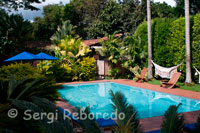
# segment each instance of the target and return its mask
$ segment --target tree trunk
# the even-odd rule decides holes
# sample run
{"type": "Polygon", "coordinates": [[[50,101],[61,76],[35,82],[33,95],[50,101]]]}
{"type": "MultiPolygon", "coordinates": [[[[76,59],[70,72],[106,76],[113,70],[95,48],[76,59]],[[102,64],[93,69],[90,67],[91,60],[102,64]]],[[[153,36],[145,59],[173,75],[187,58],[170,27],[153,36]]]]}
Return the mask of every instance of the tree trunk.
{"type": "Polygon", "coordinates": [[[151,63],[152,57],[152,46],[151,31],[151,13],[150,0],[147,0],[147,15],[148,29],[148,79],[151,79],[152,77],[152,61],[151,63]]]}
{"type": "Polygon", "coordinates": [[[190,50],[190,25],[189,10],[189,0],[185,0],[185,28],[186,44],[186,81],[184,82],[189,83],[191,83],[192,82],[191,77],[191,58],[190,53],[191,55],[190,50]]]}

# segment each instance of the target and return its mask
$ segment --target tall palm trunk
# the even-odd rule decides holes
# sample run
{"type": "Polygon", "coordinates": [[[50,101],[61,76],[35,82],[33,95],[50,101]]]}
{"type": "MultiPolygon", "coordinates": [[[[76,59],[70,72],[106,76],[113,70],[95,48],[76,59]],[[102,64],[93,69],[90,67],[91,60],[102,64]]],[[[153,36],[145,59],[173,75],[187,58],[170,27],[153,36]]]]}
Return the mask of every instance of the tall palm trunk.
{"type": "Polygon", "coordinates": [[[189,83],[191,83],[192,82],[191,77],[191,64],[190,49],[190,25],[189,10],[189,0],[185,0],[185,27],[186,43],[186,81],[184,82],[189,83]]]}
{"type": "Polygon", "coordinates": [[[152,46],[151,31],[151,13],[150,0],[147,0],[147,15],[148,29],[148,79],[151,79],[152,77],[152,61],[151,63],[152,57],[152,46]]]}

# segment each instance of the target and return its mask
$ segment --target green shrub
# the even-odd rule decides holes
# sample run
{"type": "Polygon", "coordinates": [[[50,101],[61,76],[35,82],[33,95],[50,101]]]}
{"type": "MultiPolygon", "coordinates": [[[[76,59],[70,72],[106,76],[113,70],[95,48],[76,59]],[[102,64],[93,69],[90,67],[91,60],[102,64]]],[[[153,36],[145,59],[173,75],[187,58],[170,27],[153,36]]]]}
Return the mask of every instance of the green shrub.
{"type": "Polygon", "coordinates": [[[8,80],[10,79],[10,75],[12,74],[15,75],[17,81],[18,80],[19,80],[23,78],[31,78],[33,79],[42,77],[43,75],[40,74],[40,71],[36,70],[38,69],[34,67],[29,63],[14,63],[16,64],[11,64],[7,66],[2,66],[0,69],[0,79],[4,79],[8,80]]]}
{"type": "Polygon", "coordinates": [[[156,19],[155,18],[154,23],[152,27],[153,28],[152,31],[152,43],[153,47],[152,51],[153,57],[154,62],[155,62],[160,65],[163,66],[167,66],[167,61],[170,56],[168,53],[169,53],[169,50],[166,44],[167,44],[167,37],[169,36],[170,32],[169,28],[173,19],[165,18],[158,18],[160,19],[156,19]],[[166,54],[163,54],[164,53],[166,54]]]}
{"type": "Polygon", "coordinates": [[[57,82],[72,81],[72,76],[71,71],[72,73],[72,68],[70,67],[68,63],[61,61],[45,61],[38,63],[37,68],[38,66],[38,68],[41,72],[43,74],[48,77],[55,79],[56,79],[57,82]]]}
{"type": "Polygon", "coordinates": [[[139,25],[134,34],[135,40],[136,38],[136,43],[137,47],[139,47],[140,48],[138,52],[138,54],[142,53],[142,52],[144,53],[143,56],[144,57],[142,62],[141,64],[137,64],[141,67],[147,66],[148,52],[147,54],[148,48],[148,43],[147,39],[148,41],[147,30],[147,23],[145,20],[143,23],[139,25]]]}
{"type": "Polygon", "coordinates": [[[95,58],[90,57],[92,58],[88,57],[84,57],[79,63],[79,79],[80,77],[79,81],[80,80],[86,81],[95,80],[96,72],[96,63],[94,59],[95,58]]]}
{"type": "MultiPolygon", "coordinates": [[[[185,18],[180,18],[172,22],[170,28],[170,32],[171,32],[167,39],[167,49],[169,49],[168,59],[167,62],[166,66],[172,66],[177,65],[181,63],[183,63],[179,68],[179,69],[182,73],[182,76],[180,78],[181,81],[184,81],[185,79],[186,71],[185,54],[185,18]]],[[[193,23],[193,19],[194,18],[190,17],[190,22],[192,26],[193,23]]]]}
{"type": "MultiPolygon", "coordinates": [[[[192,36],[193,40],[192,45],[192,65],[195,66],[199,71],[200,69],[200,14],[198,14],[194,16],[194,20],[193,31],[192,36]]],[[[199,77],[195,76],[196,81],[199,79],[197,78],[199,77]]],[[[194,77],[193,75],[192,77],[194,77]]]]}

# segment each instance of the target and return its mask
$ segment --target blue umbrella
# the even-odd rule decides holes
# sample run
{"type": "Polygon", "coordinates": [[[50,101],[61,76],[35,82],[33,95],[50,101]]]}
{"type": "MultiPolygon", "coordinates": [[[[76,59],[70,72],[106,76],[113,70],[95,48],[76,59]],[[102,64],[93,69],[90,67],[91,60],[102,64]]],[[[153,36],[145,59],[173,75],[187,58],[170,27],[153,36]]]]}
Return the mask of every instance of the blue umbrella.
{"type": "Polygon", "coordinates": [[[44,60],[44,58],[40,57],[30,53],[26,52],[23,52],[19,54],[6,60],[5,61],[5,62],[14,61],[29,61],[40,60],[44,60]]]}
{"type": "Polygon", "coordinates": [[[45,60],[58,60],[58,58],[51,56],[42,52],[36,55],[37,56],[43,58],[45,60]]]}

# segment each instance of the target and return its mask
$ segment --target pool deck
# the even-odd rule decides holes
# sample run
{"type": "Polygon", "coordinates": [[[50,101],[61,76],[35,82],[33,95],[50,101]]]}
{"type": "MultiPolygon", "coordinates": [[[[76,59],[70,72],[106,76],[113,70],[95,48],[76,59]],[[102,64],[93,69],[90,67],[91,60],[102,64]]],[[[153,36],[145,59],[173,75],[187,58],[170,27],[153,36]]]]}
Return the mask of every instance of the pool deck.
{"type": "MultiPolygon", "coordinates": [[[[156,91],[162,92],[179,96],[187,97],[190,98],[200,100],[200,92],[196,92],[188,90],[178,89],[179,88],[169,89],[165,89],[159,86],[160,85],[155,85],[147,83],[138,83],[132,80],[122,79],[118,79],[116,80],[101,80],[93,81],[81,82],[77,82],[61,83],[64,84],[74,84],[87,83],[106,82],[113,82],[137,87],[151,90],[156,91]]],[[[159,117],[154,117],[142,119],[140,120],[143,128],[145,132],[156,130],[160,129],[163,117],[161,116],[159,117]]],[[[196,123],[196,120],[200,112],[200,110],[198,111],[187,112],[183,113],[185,118],[185,123],[187,124],[196,123]]],[[[63,101],[57,101],[56,105],[65,109],[69,112],[73,112],[74,108],[74,107],[67,103],[63,101]]]]}

